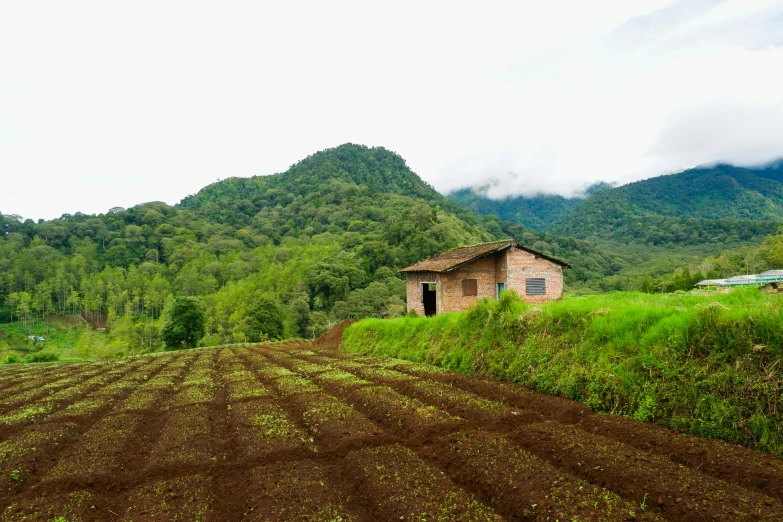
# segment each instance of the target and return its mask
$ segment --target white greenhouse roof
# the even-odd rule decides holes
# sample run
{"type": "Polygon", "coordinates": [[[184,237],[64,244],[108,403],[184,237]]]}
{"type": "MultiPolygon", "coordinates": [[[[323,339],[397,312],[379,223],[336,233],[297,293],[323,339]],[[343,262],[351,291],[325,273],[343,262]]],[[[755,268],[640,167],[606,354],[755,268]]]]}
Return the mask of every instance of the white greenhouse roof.
{"type": "Polygon", "coordinates": [[[756,275],[738,275],[729,278],[725,280],[725,285],[738,285],[757,284],[761,282],[761,279],[756,275]]]}
{"type": "Polygon", "coordinates": [[[731,286],[756,285],[760,285],[777,282],[783,282],[783,269],[767,270],[759,275],[750,274],[738,275],[724,279],[708,279],[700,281],[693,286],[697,287],[720,286],[730,287],[731,286]]]}
{"type": "Polygon", "coordinates": [[[724,279],[712,279],[710,280],[704,280],[700,281],[693,286],[719,286],[724,284],[726,280],[724,279]]]}

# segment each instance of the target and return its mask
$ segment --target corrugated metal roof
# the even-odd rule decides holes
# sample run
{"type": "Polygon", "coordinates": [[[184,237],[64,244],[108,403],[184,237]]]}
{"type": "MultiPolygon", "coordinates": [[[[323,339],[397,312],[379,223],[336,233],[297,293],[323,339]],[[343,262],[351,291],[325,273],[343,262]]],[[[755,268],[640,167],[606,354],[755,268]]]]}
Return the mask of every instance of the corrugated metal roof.
{"type": "Polygon", "coordinates": [[[704,280],[700,281],[693,286],[718,286],[722,285],[727,281],[724,279],[713,279],[711,280],[704,280]]]}
{"type": "Polygon", "coordinates": [[[737,286],[754,285],[761,284],[761,278],[756,275],[737,275],[729,278],[725,280],[724,286],[737,286]]]}
{"type": "Polygon", "coordinates": [[[726,279],[702,280],[693,286],[734,286],[753,285],[760,284],[783,281],[783,270],[770,270],[758,275],[751,274],[734,276],[726,279]]]}
{"type": "Polygon", "coordinates": [[[749,282],[753,282],[758,281],[759,277],[756,275],[738,275],[726,279],[725,281],[726,283],[749,282]]]}
{"type": "Polygon", "coordinates": [[[570,268],[570,265],[562,261],[544,254],[522,246],[511,240],[503,240],[494,242],[480,244],[452,249],[443,253],[400,270],[400,272],[417,272],[421,271],[438,272],[446,272],[457,268],[462,265],[479,258],[499,252],[512,246],[533,254],[537,256],[548,260],[565,268],[570,268]]]}

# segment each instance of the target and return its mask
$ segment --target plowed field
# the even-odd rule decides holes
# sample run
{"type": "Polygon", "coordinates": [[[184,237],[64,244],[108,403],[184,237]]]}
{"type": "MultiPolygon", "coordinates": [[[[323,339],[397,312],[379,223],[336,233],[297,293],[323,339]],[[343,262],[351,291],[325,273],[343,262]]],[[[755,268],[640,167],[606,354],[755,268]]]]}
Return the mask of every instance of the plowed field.
{"type": "Polygon", "coordinates": [[[0,370],[0,506],[3,520],[186,520],[386,521],[603,520],[783,520],[783,460],[727,444],[690,437],[620,418],[595,415],[581,405],[526,391],[516,386],[457,374],[399,360],[351,356],[300,344],[252,347],[224,347],[98,363],[9,366],[0,370]]]}

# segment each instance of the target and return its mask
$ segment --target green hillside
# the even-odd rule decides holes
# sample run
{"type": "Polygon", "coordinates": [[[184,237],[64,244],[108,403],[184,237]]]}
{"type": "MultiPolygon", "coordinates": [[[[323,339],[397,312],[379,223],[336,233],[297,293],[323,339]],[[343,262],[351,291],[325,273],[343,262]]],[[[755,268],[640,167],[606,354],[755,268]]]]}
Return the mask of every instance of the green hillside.
{"type": "Polygon", "coordinates": [[[175,296],[198,296],[206,303],[208,315],[206,343],[245,341],[251,305],[265,296],[273,300],[284,315],[286,336],[314,336],[341,318],[404,314],[404,283],[394,270],[453,247],[495,239],[501,229],[490,231],[475,215],[442,197],[413,173],[399,156],[387,150],[348,144],[312,155],[281,174],[243,179],[231,178],[212,184],[174,207],[157,201],[98,215],[75,214],[37,223],[14,216],[1,216],[4,233],[0,237],[0,322],[20,321],[31,334],[47,329],[43,321],[49,315],[79,314],[108,315],[109,336],[87,333],[85,343],[113,343],[118,351],[146,351],[161,347],[160,328],[169,302],[175,296]]]}
{"type": "Polygon", "coordinates": [[[491,199],[487,197],[487,187],[461,189],[450,193],[448,197],[473,211],[479,215],[494,215],[505,221],[521,224],[532,230],[546,231],[556,222],[570,214],[575,208],[595,194],[606,189],[613,188],[609,183],[599,182],[592,185],[585,190],[583,195],[567,198],[559,195],[543,194],[528,196],[516,196],[499,199],[491,199]]]}
{"type": "Polygon", "coordinates": [[[553,223],[566,216],[586,198],[567,198],[557,195],[538,195],[529,197],[521,196],[497,200],[486,198],[484,191],[467,188],[450,193],[448,197],[470,209],[480,215],[496,215],[502,220],[522,224],[526,227],[535,230],[547,230],[553,223]]]}
{"type": "Polygon", "coordinates": [[[750,168],[721,165],[691,169],[680,173],[657,177],[614,188],[604,184],[593,185],[584,198],[565,198],[555,195],[542,195],[492,200],[485,197],[480,190],[464,189],[451,194],[451,198],[464,204],[480,215],[494,214],[504,220],[522,224],[531,229],[590,240],[594,244],[598,241],[614,241],[614,247],[621,249],[628,243],[651,245],[674,245],[689,246],[705,244],[732,246],[760,242],[763,237],[774,232],[783,220],[783,161],[758,168],[750,168]]]}
{"type": "Polygon", "coordinates": [[[638,213],[647,213],[684,218],[696,218],[716,220],[727,219],[771,221],[783,221],[783,163],[777,163],[764,168],[745,168],[722,164],[711,167],[696,168],[676,174],[656,177],[622,186],[607,193],[598,194],[587,206],[588,208],[607,198],[634,209],[638,213]]]}
{"type": "MultiPolygon", "coordinates": [[[[14,349],[19,357],[41,348],[25,335],[49,335],[48,346],[68,357],[88,357],[154,351],[163,347],[161,330],[174,297],[197,296],[206,306],[207,319],[205,345],[263,339],[256,317],[260,302],[282,320],[283,337],[313,337],[346,317],[394,317],[405,312],[405,285],[398,269],[453,247],[509,237],[530,247],[569,261],[574,267],[566,272],[566,291],[573,294],[624,289],[659,291],[690,288],[705,262],[710,274],[731,275],[730,271],[774,265],[778,242],[762,251],[745,250],[776,229],[773,221],[711,220],[656,215],[645,209],[646,215],[629,220],[627,206],[608,196],[619,189],[603,190],[577,207],[571,215],[585,214],[582,221],[560,221],[555,228],[563,234],[537,230],[490,215],[481,216],[436,192],[407,167],[402,157],[385,149],[349,144],[315,153],[282,173],[248,178],[230,178],[211,184],[174,207],[157,201],[96,215],[70,214],[40,222],[0,214],[0,326],[0,355],[14,349]],[[60,335],[55,331],[64,324],[74,325],[79,335],[60,335]],[[643,233],[647,235],[623,244],[612,239],[643,233]],[[675,224],[662,232],[654,220],[673,220],[675,224]],[[585,210],[596,200],[605,207],[589,212],[585,210]],[[694,245],[676,245],[683,238],[694,245]],[[676,229],[679,240],[668,237],[676,229]]],[[[758,183],[775,182],[771,174],[758,183]]]]}
{"type": "Polygon", "coordinates": [[[272,301],[284,320],[284,336],[313,337],[346,317],[388,317],[405,313],[405,284],[396,270],[449,248],[509,237],[578,263],[580,268],[568,274],[569,283],[585,286],[594,275],[613,274],[619,266],[617,260],[582,241],[536,232],[490,217],[481,217],[437,193],[406,166],[402,157],[385,149],[348,144],[316,153],[279,174],[246,178],[229,178],[210,185],[174,206],[155,201],[98,215],[72,214],[39,223],[13,216],[0,216],[0,327],[14,320],[13,335],[0,336],[0,352],[11,349],[21,353],[40,348],[22,334],[50,335],[46,345],[70,356],[95,356],[152,351],[162,348],[161,329],[174,296],[193,296],[204,300],[208,317],[205,344],[252,341],[264,336],[250,328],[256,303],[272,301]],[[51,336],[56,317],[77,317],[69,323],[84,331],[64,345],[51,336]],[[106,324],[107,332],[89,330],[82,314],[106,324]]]}
{"type": "Polygon", "coordinates": [[[551,227],[552,232],[583,238],[598,238],[649,244],[685,244],[718,243],[723,245],[756,240],[775,231],[783,219],[783,169],[779,163],[765,168],[754,169],[720,165],[714,167],[693,169],[677,174],[648,179],[597,193],[551,227]]]}

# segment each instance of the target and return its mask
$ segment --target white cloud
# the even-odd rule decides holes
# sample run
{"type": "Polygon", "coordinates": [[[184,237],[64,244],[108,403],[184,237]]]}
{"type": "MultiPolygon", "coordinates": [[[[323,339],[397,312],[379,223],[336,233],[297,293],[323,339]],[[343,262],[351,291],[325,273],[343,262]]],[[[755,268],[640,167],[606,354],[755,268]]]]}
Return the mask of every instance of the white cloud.
{"type": "Polygon", "coordinates": [[[570,194],[596,180],[627,181],[719,160],[751,163],[783,155],[780,109],[783,99],[782,2],[757,0],[628,2],[623,0],[576,2],[407,2],[388,4],[361,2],[197,3],[17,2],[0,5],[0,147],[0,211],[38,218],[76,212],[98,212],[151,200],[174,202],[218,178],[275,173],[313,152],[348,141],[385,146],[400,153],[421,176],[443,191],[494,180],[493,196],[541,191],[570,194]]]}

